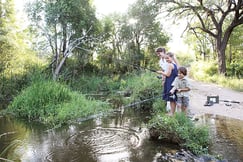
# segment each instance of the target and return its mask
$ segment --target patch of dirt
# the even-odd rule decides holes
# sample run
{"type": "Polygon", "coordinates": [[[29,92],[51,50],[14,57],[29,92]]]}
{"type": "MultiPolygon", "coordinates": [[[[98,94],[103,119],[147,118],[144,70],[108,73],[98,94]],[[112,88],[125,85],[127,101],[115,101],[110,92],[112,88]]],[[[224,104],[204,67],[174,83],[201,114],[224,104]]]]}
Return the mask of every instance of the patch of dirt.
{"type": "Polygon", "coordinates": [[[206,114],[220,115],[236,119],[243,120],[243,92],[239,92],[226,88],[222,87],[218,85],[209,83],[205,83],[189,79],[191,85],[190,98],[189,114],[196,115],[196,116],[206,114]],[[207,96],[219,96],[219,103],[216,103],[211,106],[204,106],[204,105],[207,100],[207,96]],[[239,103],[225,102],[227,101],[234,101],[241,102],[239,103]]]}

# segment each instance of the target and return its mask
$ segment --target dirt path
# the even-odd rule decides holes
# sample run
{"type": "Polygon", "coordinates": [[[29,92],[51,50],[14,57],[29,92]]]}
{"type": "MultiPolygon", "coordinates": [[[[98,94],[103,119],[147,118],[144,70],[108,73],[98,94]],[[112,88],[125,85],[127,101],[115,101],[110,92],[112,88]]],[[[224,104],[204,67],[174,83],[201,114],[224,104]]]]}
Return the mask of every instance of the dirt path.
{"type": "Polygon", "coordinates": [[[190,103],[189,112],[193,115],[212,114],[225,116],[237,119],[243,120],[243,92],[239,92],[235,91],[213,84],[204,83],[196,81],[190,79],[191,88],[190,95],[190,103]],[[239,103],[228,103],[229,104],[228,106],[226,102],[221,101],[217,104],[213,104],[212,106],[204,106],[204,105],[207,100],[207,96],[219,96],[219,100],[237,101],[241,103],[237,104],[239,103]]]}

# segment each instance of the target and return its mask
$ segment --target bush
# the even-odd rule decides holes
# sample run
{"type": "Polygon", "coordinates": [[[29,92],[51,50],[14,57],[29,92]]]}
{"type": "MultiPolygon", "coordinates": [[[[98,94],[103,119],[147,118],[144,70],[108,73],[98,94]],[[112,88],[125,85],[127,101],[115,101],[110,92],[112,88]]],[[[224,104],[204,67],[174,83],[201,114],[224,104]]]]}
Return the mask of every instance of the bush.
{"type": "Polygon", "coordinates": [[[157,75],[153,73],[149,72],[144,72],[146,73],[136,74],[131,74],[124,79],[125,81],[122,82],[121,90],[132,90],[133,93],[130,99],[132,100],[139,99],[137,98],[145,99],[149,98],[153,96],[159,96],[157,95],[161,94],[162,90],[161,80],[156,78],[157,75]]]}
{"type": "Polygon", "coordinates": [[[105,76],[98,76],[94,74],[90,74],[92,75],[85,75],[78,78],[70,82],[70,86],[73,90],[78,91],[82,91],[82,93],[98,92],[101,91],[110,91],[116,89],[116,90],[120,88],[119,76],[116,75],[111,77],[105,76]]]}
{"type": "Polygon", "coordinates": [[[13,113],[16,117],[27,118],[30,120],[36,120],[46,124],[57,125],[63,124],[68,122],[69,120],[73,120],[79,117],[85,117],[92,114],[99,112],[108,110],[109,106],[107,103],[99,101],[94,101],[90,99],[86,99],[84,95],[72,91],[67,87],[59,83],[52,81],[39,81],[34,83],[30,86],[22,91],[14,100],[9,106],[7,111],[13,113]]]}
{"type": "Polygon", "coordinates": [[[154,117],[149,121],[149,125],[148,126],[150,130],[153,130],[152,134],[153,133],[158,136],[158,139],[172,142],[178,144],[184,148],[188,149],[196,155],[203,154],[207,153],[208,149],[207,148],[209,144],[209,137],[208,128],[204,126],[197,126],[193,124],[191,120],[186,117],[183,113],[177,113],[172,117],[161,114],[154,115],[154,117]]]}
{"type": "MultiPolygon", "coordinates": [[[[208,62],[198,61],[200,62],[195,62],[190,69],[190,76],[197,80],[201,80],[201,81],[214,83],[239,91],[243,91],[243,83],[241,78],[233,77],[226,77],[218,74],[217,69],[217,68],[214,62],[208,62]]],[[[241,75],[240,73],[239,75],[241,75]]]]}
{"type": "Polygon", "coordinates": [[[162,113],[166,113],[166,102],[160,98],[156,100],[153,102],[153,113],[155,114],[162,113]]]}
{"type": "Polygon", "coordinates": [[[229,76],[233,76],[239,78],[239,79],[243,77],[243,60],[241,60],[237,62],[233,62],[228,65],[227,66],[227,75],[229,76]]]}
{"type": "Polygon", "coordinates": [[[0,90],[1,94],[0,95],[0,99],[4,101],[9,101],[13,99],[20,91],[28,86],[32,81],[38,79],[42,79],[46,77],[42,75],[41,72],[43,69],[44,68],[36,65],[35,67],[34,64],[31,68],[30,66],[29,69],[25,71],[20,71],[15,72],[11,71],[10,70],[2,73],[0,73],[0,90]]]}
{"type": "Polygon", "coordinates": [[[180,54],[176,54],[177,60],[178,58],[179,63],[181,66],[190,67],[191,65],[195,60],[195,56],[188,54],[178,53],[180,54]]]}

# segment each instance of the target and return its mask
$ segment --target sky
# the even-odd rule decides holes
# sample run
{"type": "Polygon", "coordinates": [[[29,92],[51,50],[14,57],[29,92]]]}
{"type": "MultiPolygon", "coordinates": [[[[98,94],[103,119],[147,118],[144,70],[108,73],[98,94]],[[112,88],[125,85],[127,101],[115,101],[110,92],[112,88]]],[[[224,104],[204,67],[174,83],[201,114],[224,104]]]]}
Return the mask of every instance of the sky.
{"type": "MultiPolygon", "coordinates": [[[[101,14],[106,15],[113,12],[118,12],[123,13],[127,10],[128,6],[136,1],[137,0],[94,0],[94,5],[96,6],[97,12],[101,14]]],[[[23,7],[24,2],[29,1],[30,0],[15,0],[16,5],[18,9],[22,9],[23,7]]]]}
{"type": "MultiPolygon", "coordinates": [[[[123,13],[125,13],[127,10],[129,5],[135,2],[137,0],[94,0],[94,4],[96,8],[97,14],[97,16],[101,16],[107,15],[114,12],[123,13]]],[[[17,10],[21,11],[23,9],[24,5],[25,2],[32,1],[30,0],[15,0],[15,5],[16,3],[17,10]]]]}
{"type": "Polygon", "coordinates": [[[127,11],[129,5],[135,2],[137,0],[94,0],[94,3],[96,7],[98,14],[106,15],[113,12],[117,12],[122,13],[126,12],[126,9],[127,11]]]}

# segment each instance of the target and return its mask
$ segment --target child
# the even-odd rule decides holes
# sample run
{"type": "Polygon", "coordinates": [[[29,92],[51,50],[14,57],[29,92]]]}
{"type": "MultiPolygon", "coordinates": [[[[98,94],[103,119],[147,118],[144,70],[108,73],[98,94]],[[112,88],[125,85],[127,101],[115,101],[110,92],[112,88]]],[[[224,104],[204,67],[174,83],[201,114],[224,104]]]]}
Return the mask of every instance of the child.
{"type": "Polygon", "coordinates": [[[189,96],[190,86],[187,78],[186,77],[187,73],[187,69],[184,67],[179,67],[178,72],[178,76],[177,76],[172,84],[173,87],[170,91],[171,95],[172,94],[176,93],[177,97],[177,102],[176,100],[177,107],[181,109],[181,111],[187,114],[187,109],[189,105],[189,96]]]}

